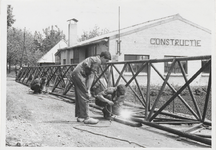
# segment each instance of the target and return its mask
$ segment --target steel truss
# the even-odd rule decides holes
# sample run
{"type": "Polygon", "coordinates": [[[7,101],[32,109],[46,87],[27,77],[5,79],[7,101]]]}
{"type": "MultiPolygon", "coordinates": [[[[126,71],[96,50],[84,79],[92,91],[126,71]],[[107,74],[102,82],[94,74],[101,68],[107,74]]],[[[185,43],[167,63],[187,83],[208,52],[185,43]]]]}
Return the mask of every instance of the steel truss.
{"type": "MultiPolygon", "coordinates": [[[[196,56],[194,57],[182,57],[163,59],[155,59],[131,61],[115,62],[110,62],[103,66],[98,69],[98,74],[95,74],[95,78],[93,86],[102,78],[106,81],[108,86],[116,86],[122,82],[131,90],[134,95],[138,100],[140,105],[138,107],[128,104],[134,108],[136,107],[139,112],[144,112],[138,115],[134,114],[131,120],[153,127],[184,137],[209,145],[211,145],[211,135],[206,135],[193,133],[194,130],[206,128],[211,128],[211,121],[207,120],[206,115],[207,111],[211,110],[208,105],[210,99],[211,87],[211,70],[208,77],[207,89],[205,96],[205,100],[203,106],[199,105],[195,97],[190,84],[202,73],[205,68],[210,67],[211,69],[211,56],[196,56]],[[187,75],[183,67],[181,62],[184,61],[190,62],[191,61],[199,61],[202,60],[207,60],[207,63],[202,66],[187,80],[187,75]],[[173,85],[169,83],[169,79],[172,73],[172,70],[176,64],[180,67],[182,76],[185,82],[179,89],[175,89],[173,85]],[[152,70],[156,72],[163,82],[157,95],[155,99],[153,100],[150,99],[151,86],[151,76],[152,70]],[[191,113],[190,117],[181,115],[178,113],[165,111],[165,108],[177,99],[181,101],[185,108],[191,113]],[[196,126],[184,131],[175,129],[171,127],[163,126],[163,124],[197,124],[196,126]],[[160,101],[166,86],[174,93],[165,103],[158,107],[158,104],[160,101]],[[164,63],[169,61],[171,65],[166,75],[160,73],[158,69],[155,66],[155,64],[160,63],[164,63]],[[137,77],[141,74],[143,69],[147,67],[146,78],[146,92],[145,94],[137,77]],[[185,89],[188,89],[191,100],[185,100],[181,94],[185,89]],[[129,80],[125,78],[124,73],[126,69],[129,70],[132,76],[129,80]],[[139,64],[139,69],[135,72],[133,68],[133,64],[139,64]],[[192,100],[193,107],[187,102],[192,100]],[[170,117],[162,117],[159,115],[168,116],[170,117]]],[[[69,91],[73,89],[73,83],[71,80],[71,73],[76,66],[76,63],[71,65],[59,65],[51,66],[29,67],[23,67],[16,78],[16,81],[23,84],[29,86],[31,82],[36,75],[40,77],[44,76],[43,75],[43,71],[47,73],[47,85],[50,87],[53,94],[57,94],[64,97],[71,97],[69,91]]]]}

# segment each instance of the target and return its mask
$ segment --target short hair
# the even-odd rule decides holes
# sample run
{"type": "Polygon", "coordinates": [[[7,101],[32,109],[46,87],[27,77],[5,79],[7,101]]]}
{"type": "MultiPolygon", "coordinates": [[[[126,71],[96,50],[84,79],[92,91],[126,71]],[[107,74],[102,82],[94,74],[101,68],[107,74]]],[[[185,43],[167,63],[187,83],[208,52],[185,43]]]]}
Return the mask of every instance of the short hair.
{"type": "Polygon", "coordinates": [[[107,59],[111,60],[111,55],[109,51],[103,51],[102,53],[101,51],[100,57],[105,57],[103,58],[107,59]]]}
{"type": "Polygon", "coordinates": [[[117,91],[118,91],[120,95],[125,95],[126,91],[126,86],[122,84],[121,84],[117,86],[117,91]]]}

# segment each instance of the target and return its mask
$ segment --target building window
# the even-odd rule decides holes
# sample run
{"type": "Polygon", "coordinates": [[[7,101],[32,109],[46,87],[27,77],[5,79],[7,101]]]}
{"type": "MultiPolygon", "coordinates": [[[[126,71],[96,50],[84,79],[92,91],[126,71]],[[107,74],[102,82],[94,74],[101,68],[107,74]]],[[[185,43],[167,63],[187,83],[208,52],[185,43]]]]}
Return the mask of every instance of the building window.
{"type": "Polygon", "coordinates": [[[71,64],[74,64],[79,63],[79,50],[77,49],[72,51],[74,52],[73,55],[73,59],[71,59],[71,64]]]}
{"type": "MultiPolygon", "coordinates": [[[[210,65],[205,68],[204,69],[202,72],[203,73],[210,73],[211,68],[210,65]]],[[[203,66],[210,60],[201,60],[201,66],[203,66]]]]}
{"type": "Polygon", "coordinates": [[[66,59],[63,59],[63,65],[67,64],[66,63],[66,59]]]}
{"type": "MultiPolygon", "coordinates": [[[[132,55],[126,54],[125,56],[124,54],[124,59],[125,61],[138,60],[145,60],[149,59],[149,55],[132,55]]],[[[131,66],[134,72],[137,72],[139,70],[143,63],[132,63],[131,66]]],[[[125,72],[131,72],[131,70],[129,66],[127,66],[125,72]]],[[[147,66],[141,71],[142,72],[147,72],[147,66]]]]}
{"type": "MultiPolygon", "coordinates": [[[[178,63],[175,63],[175,65],[171,72],[175,74],[183,73],[181,71],[181,69],[178,63]]],[[[164,72],[167,73],[168,73],[169,70],[172,64],[172,62],[164,62],[164,72]]],[[[180,61],[184,70],[187,75],[188,72],[188,66],[187,61],[180,61]]],[[[166,58],[172,58],[181,57],[183,56],[163,56],[166,58]]]]}

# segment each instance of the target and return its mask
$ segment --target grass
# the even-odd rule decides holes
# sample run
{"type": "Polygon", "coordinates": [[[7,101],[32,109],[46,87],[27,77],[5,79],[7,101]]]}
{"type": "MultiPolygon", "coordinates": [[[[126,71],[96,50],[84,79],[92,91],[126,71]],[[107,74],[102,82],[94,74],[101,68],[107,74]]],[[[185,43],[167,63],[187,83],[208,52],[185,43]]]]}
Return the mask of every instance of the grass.
{"type": "MultiPolygon", "coordinates": [[[[190,115],[192,115],[191,111],[187,108],[183,102],[177,97],[168,105],[166,106],[164,110],[174,113],[180,113],[190,115]]],[[[204,87],[192,87],[192,92],[194,96],[199,109],[201,113],[201,117],[203,115],[204,107],[206,96],[206,88],[204,87]]],[[[162,94],[159,100],[156,104],[156,108],[160,108],[175,94],[170,90],[172,89],[165,89],[162,94]]],[[[183,98],[188,104],[195,113],[197,113],[194,103],[188,90],[186,89],[180,94],[183,98]]],[[[150,94],[150,106],[152,107],[155,102],[156,99],[160,89],[160,87],[151,87],[150,94]]],[[[132,102],[132,103],[141,105],[141,104],[138,99],[133,93],[130,89],[128,89],[126,99],[126,101],[132,102]]],[[[212,101],[211,92],[210,95],[207,108],[206,117],[208,120],[212,120],[211,117],[212,117],[211,108],[211,103],[212,101]]],[[[141,89],[143,92],[144,97],[146,98],[146,87],[141,87],[141,89]]],[[[140,96],[139,92],[138,92],[137,88],[133,87],[138,94],[140,96]]],[[[175,89],[179,89],[179,87],[174,87],[175,89]]]]}

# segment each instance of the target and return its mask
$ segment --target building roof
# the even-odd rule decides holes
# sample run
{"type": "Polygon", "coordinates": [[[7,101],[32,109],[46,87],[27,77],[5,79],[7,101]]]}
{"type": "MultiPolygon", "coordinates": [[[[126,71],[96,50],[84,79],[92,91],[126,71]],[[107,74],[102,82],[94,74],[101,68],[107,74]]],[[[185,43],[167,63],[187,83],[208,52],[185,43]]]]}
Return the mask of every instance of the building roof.
{"type": "MultiPolygon", "coordinates": [[[[206,32],[211,33],[211,31],[210,30],[200,26],[190,21],[183,18],[178,14],[174,15],[173,15],[161,18],[148,21],[138,24],[128,27],[120,29],[120,35],[128,34],[132,33],[149,28],[169,22],[176,20],[179,20],[186,23],[190,25],[206,32]]],[[[100,42],[105,40],[106,41],[110,38],[118,38],[119,30],[117,30],[115,31],[109,32],[109,33],[98,36],[84,41],[80,42],[75,45],[71,47],[66,47],[58,50],[58,51],[56,54],[63,50],[79,47],[88,45],[100,42]]]]}
{"type": "Polygon", "coordinates": [[[53,48],[43,55],[37,62],[38,63],[55,63],[55,54],[58,50],[59,49],[66,47],[67,47],[67,45],[64,40],[61,40],[60,42],[56,44],[53,48]]]}

